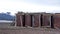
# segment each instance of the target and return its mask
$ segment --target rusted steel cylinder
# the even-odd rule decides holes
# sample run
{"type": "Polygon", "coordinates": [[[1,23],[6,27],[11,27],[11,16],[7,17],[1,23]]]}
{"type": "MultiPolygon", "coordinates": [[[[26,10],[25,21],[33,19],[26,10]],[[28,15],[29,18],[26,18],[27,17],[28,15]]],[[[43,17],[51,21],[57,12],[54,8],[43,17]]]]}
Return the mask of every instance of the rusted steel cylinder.
{"type": "Polygon", "coordinates": [[[31,23],[31,15],[29,14],[25,14],[25,26],[30,26],[30,28],[32,24],[31,23]]]}
{"type": "Polygon", "coordinates": [[[41,15],[39,14],[33,14],[32,18],[33,22],[32,20],[33,27],[40,27],[41,25],[41,15]]]}
{"type": "Polygon", "coordinates": [[[24,20],[24,14],[20,13],[17,13],[16,16],[16,26],[23,26],[24,20]]]}
{"type": "Polygon", "coordinates": [[[21,26],[20,15],[16,14],[16,23],[17,21],[16,26],[21,26]]]}
{"type": "Polygon", "coordinates": [[[46,13],[42,14],[42,26],[45,26],[48,27],[46,26],[51,27],[51,14],[49,13],[46,13]]]}
{"type": "Polygon", "coordinates": [[[54,28],[60,28],[60,13],[57,13],[53,15],[54,21],[54,28]]]}

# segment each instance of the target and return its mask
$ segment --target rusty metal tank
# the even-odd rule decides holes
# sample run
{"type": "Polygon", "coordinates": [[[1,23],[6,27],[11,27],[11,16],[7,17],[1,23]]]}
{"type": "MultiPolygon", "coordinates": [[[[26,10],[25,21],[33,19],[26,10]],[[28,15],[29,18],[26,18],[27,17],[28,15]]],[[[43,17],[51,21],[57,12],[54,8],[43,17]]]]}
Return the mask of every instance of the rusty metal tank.
{"type": "Polygon", "coordinates": [[[53,15],[54,17],[54,28],[60,28],[60,13],[57,13],[53,15]]]}
{"type": "Polygon", "coordinates": [[[39,13],[35,14],[32,14],[32,26],[35,27],[40,27],[41,25],[41,14],[37,14],[39,13]]]}
{"type": "Polygon", "coordinates": [[[32,23],[31,25],[31,15],[27,13],[25,15],[25,26],[27,26],[31,27],[32,23]]]}
{"type": "Polygon", "coordinates": [[[20,12],[19,11],[16,15],[16,26],[23,26],[24,22],[24,14],[20,12]]]}
{"type": "Polygon", "coordinates": [[[51,14],[49,13],[43,13],[42,16],[42,26],[49,27],[51,27],[51,14]]]}

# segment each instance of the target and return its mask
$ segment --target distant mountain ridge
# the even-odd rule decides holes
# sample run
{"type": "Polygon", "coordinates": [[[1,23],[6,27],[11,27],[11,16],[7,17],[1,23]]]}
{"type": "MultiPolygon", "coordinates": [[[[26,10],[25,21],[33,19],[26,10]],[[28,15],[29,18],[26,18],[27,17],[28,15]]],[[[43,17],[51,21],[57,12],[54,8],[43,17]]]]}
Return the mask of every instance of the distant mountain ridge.
{"type": "Polygon", "coordinates": [[[9,21],[15,20],[15,16],[13,16],[7,13],[0,13],[0,20],[11,20],[9,21]]]}

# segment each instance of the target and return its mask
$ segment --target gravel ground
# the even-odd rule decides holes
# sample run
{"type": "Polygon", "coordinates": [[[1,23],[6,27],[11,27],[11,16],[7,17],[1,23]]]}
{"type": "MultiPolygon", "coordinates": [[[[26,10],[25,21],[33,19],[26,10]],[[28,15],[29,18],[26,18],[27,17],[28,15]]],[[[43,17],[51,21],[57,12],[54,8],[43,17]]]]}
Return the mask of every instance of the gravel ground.
{"type": "Polygon", "coordinates": [[[60,30],[56,29],[46,28],[20,28],[12,27],[14,28],[11,27],[9,28],[0,28],[0,34],[60,34],[60,30]]]}

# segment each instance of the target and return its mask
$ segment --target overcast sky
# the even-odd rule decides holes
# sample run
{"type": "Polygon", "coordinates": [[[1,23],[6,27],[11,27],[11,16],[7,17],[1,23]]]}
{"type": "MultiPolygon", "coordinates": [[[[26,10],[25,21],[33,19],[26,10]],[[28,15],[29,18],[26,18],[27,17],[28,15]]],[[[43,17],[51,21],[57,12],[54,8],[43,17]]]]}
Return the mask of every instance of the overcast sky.
{"type": "Polygon", "coordinates": [[[56,12],[60,12],[60,0],[0,0],[0,12],[11,12],[13,14],[19,11],[28,12],[54,12],[52,13],[56,12]]]}

